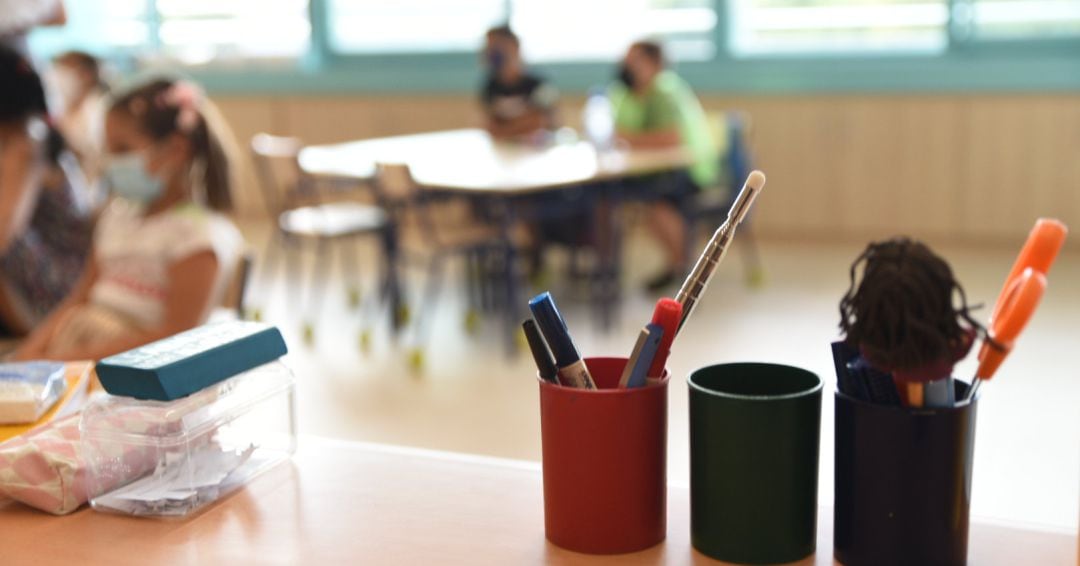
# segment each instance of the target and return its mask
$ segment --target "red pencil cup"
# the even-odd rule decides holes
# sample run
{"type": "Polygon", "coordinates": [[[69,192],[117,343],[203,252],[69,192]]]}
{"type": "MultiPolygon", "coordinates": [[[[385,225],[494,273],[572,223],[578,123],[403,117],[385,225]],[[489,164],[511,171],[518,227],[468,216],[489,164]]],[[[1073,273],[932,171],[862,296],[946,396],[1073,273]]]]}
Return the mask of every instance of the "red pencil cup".
{"type": "Polygon", "coordinates": [[[621,554],[646,549],[663,541],[666,535],[666,461],[668,373],[641,388],[619,389],[618,383],[627,358],[586,358],[586,364],[598,388],[594,390],[564,387],[540,379],[540,395],[545,523],[546,538],[553,543],[572,551],[594,554],[621,554]]]}

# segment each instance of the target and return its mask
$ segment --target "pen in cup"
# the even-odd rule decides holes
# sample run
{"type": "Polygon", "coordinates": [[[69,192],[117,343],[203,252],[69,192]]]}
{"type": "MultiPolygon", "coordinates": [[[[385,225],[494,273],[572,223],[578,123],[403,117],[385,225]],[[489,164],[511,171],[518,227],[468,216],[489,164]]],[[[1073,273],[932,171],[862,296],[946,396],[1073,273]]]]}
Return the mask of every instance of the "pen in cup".
{"type": "Polygon", "coordinates": [[[619,383],[619,388],[636,387],[645,386],[647,374],[665,334],[663,327],[656,324],[650,323],[643,328],[621,376],[619,383]]]}
{"type": "Polygon", "coordinates": [[[529,306],[536,324],[551,350],[557,367],[558,382],[565,386],[589,389],[597,388],[587,368],[571,338],[566,325],[557,308],[549,292],[544,292],[529,301],[529,306]]]}
{"type": "Polygon", "coordinates": [[[538,369],[539,376],[543,379],[554,383],[558,383],[557,376],[557,368],[553,359],[540,333],[534,320],[528,319],[521,324],[529,347],[538,369]]]}

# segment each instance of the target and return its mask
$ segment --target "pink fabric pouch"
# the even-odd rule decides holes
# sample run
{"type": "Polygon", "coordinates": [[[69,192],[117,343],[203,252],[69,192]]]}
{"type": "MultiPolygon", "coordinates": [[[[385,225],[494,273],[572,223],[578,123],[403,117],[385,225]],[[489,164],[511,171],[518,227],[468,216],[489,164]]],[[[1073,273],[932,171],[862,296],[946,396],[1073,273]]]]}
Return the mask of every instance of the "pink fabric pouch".
{"type": "MultiPolygon", "coordinates": [[[[0,444],[0,494],[46,512],[61,515],[74,511],[98,493],[89,493],[88,466],[81,452],[80,415],[76,414],[48,424],[0,444]]],[[[98,477],[95,482],[102,493],[143,476],[154,468],[155,459],[150,451],[130,447],[121,456],[124,465],[116,467],[108,477],[98,477]]]]}

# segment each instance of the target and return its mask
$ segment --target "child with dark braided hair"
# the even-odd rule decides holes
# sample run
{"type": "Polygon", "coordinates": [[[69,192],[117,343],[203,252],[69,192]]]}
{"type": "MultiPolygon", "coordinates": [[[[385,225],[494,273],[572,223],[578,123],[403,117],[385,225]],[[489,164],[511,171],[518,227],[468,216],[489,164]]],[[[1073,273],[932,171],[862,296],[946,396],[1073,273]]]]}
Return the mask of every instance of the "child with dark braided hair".
{"type": "Polygon", "coordinates": [[[922,406],[922,385],[950,377],[955,363],[967,355],[977,335],[985,333],[983,327],[971,317],[964,292],[947,263],[922,243],[906,238],[895,238],[886,241],[871,243],[852,265],[850,272],[851,285],[840,304],[840,326],[847,344],[853,347],[873,369],[892,375],[901,398],[910,406],[922,406]]]}

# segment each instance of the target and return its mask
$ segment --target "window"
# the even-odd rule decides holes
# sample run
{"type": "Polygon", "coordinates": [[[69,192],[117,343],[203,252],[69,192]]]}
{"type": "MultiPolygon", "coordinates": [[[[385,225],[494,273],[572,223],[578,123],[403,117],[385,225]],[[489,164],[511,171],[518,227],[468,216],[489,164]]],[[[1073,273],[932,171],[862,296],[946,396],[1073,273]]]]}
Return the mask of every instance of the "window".
{"type": "Polygon", "coordinates": [[[63,27],[37,28],[31,35],[31,42],[35,53],[49,54],[72,48],[86,49],[98,52],[133,51],[143,48],[150,43],[149,6],[147,0],[65,0],[67,22],[63,27]]]}
{"type": "MultiPolygon", "coordinates": [[[[119,47],[133,48],[146,44],[149,38],[148,13],[148,3],[144,0],[104,0],[99,10],[86,10],[82,12],[87,15],[94,15],[101,20],[100,27],[96,25],[89,29],[100,30],[100,36],[119,47]]],[[[85,0],[78,3],[80,7],[92,5],[90,1],[85,0]]],[[[66,10],[71,10],[69,5],[66,10]]]]}
{"type": "Polygon", "coordinates": [[[957,4],[957,16],[972,27],[975,37],[981,39],[1042,39],[1060,37],[1080,37],[1080,0],[970,0],[957,4]]]}
{"type": "Polygon", "coordinates": [[[730,0],[733,25],[731,32],[733,50],[738,54],[781,52],[790,53],[818,53],[827,52],[862,53],[869,51],[942,51],[947,46],[949,13],[947,0],[730,0]]]}
{"type": "Polygon", "coordinates": [[[188,63],[206,62],[215,59],[286,58],[298,57],[306,51],[310,35],[307,0],[155,0],[159,19],[158,38],[163,54],[188,63]]]}
{"type": "Polygon", "coordinates": [[[609,62],[620,56],[632,41],[646,37],[662,38],[675,59],[709,59],[715,50],[712,34],[717,22],[714,0],[415,0],[328,0],[330,44],[336,52],[349,54],[374,53],[475,52],[481,47],[485,31],[492,26],[508,22],[522,40],[524,55],[532,62],[600,60],[609,62]]]}
{"type": "Polygon", "coordinates": [[[525,55],[532,61],[568,61],[577,60],[614,61],[624,53],[628,45],[636,40],[647,38],[662,40],[670,56],[677,60],[701,60],[713,58],[715,50],[713,34],[717,24],[715,0],[512,0],[511,25],[521,37],[525,55]]]}
{"type": "Polygon", "coordinates": [[[337,52],[347,54],[396,52],[405,53],[478,51],[487,28],[507,21],[506,0],[327,0],[330,47],[337,52]]]}
{"type": "Polygon", "coordinates": [[[88,0],[65,0],[68,22],[64,27],[36,30],[32,39],[36,54],[46,55],[68,48],[79,48],[106,54],[125,53],[141,57],[164,57],[177,59],[185,63],[201,63],[213,60],[265,58],[292,58],[302,56],[309,47],[310,31],[307,0],[88,0]]]}

